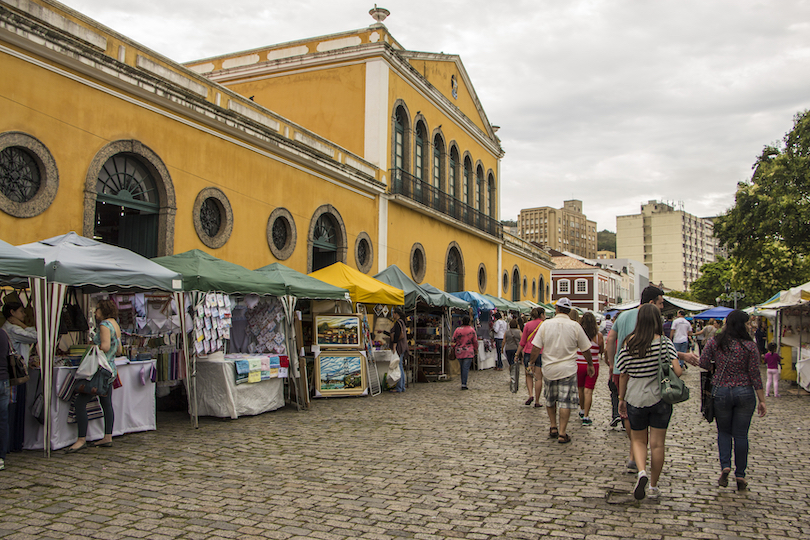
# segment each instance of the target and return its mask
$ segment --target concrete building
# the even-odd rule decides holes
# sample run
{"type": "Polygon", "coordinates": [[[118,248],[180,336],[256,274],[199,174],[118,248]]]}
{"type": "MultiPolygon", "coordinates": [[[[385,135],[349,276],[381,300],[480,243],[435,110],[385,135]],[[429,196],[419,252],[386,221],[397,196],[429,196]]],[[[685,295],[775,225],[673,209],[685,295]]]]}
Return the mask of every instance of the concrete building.
{"type": "Polygon", "coordinates": [[[597,252],[597,259],[613,259],[617,256],[616,255],[614,251],[604,250],[602,250],[597,252]]]}
{"type": "Polygon", "coordinates": [[[519,236],[527,241],[535,243],[547,249],[552,249],[560,251],[568,251],[584,257],[592,259],[596,259],[597,235],[596,222],[588,220],[586,215],[582,214],[582,200],[567,200],[562,208],[541,207],[524,209],[520,211],[517,222],[519,236]]]}
{"type": "Polygon", "coordinates": [[[11,244],[24,244],[73,231],[153,257],[198,249],[251,269],[279,261],[306,274],[339,260],[371,275],[395,263],[418,282],[428,282],[450,291],[471,290],[538,301],[538,290],[550,281],[551,260],[541,250],[505,239],[498,215],[502,149],[459,55],[408,51],[381,23],[388,11],[375,9],[370,27],[204,59],[182,66],[54,0],[0,0],[0,159],[0,236],[11,244]]]}
{"type": "Polygon", "coordinates": [[[621,279],[620,289],[617,295],[617,303],[622,303],[639,299],[642,290],[650,284],[649,277],[649,269],[642,262],[630,259],[605,258],[595,261],[601,266],[619,272],[621,279]]]}
{"type": "Polygon", "coordinates": [[[682,205],[676,208],[675,203],[652,200],[641,206],[641,214],[617,216],[617,258],[642,261],[649,268],[649,281],[653,283],[661,283],[674,290],[685,291],[700,275],[700,268],[703,264],[714,262],[717,242],[713,235],[713,224],[711,220],[700,218],[684,211],[682,205]]]}

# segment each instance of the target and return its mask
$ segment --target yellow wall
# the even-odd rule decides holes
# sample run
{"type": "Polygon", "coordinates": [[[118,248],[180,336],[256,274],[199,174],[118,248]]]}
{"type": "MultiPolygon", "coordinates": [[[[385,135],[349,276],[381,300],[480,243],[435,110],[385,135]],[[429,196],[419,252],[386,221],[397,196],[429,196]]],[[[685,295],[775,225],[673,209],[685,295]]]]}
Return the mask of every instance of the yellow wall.
{"type": "Polygon", "coordinates": [[[455,105],[486,134],[487,129],[476,106],[469,88],[467,88],[455,63],[451,61],[444,61],[426,60],[415,58],[410,58],[409,63],[436,88],[455,105]],[[454,98],[452,94],[452,76],[455,76],[458,86],[458,98],[454,98]]]}
{"type": "Polygon", "coordinates": [[[376,201],[336,186],[321,179],[148,110],[7,55],[0,55],[0,101],[3,113],[0,117],[0,132],[21,131],[39,139],[53,155],[59,172],[59,188],[54,201],[44,213],[31,218],[18,219],[0,211],[0,230],[5,241],[14,244],[32,242],[74,230],[82,234],[85,176],[95,154],[111,141],[135,139],[155,152],[168,168],[175,189],[177,209],[174,236],[174,253],[196,248],[250,268],[256,268],[275,261],[266,241],[266,228],[269,215],[277,206],[284,206],[293,214],[299,237],[293,256],[283,263],[300,271],[306,271],[308,229],[313,212],[322,204],[331,204],[340,212],[349,233],[347,263],[354,265],[353,247],[357,232],[366,231],[374,241],[377,236],[376,201]],[[220,249],[207,249],[199,239],[193,227],[192,209],[197,195],[205,187],[218,187],[227,195],[234,212],[234,227],[229,241],[220,249]]]}
{"type": "MultiPolygon", "coordinates": [[[[513,270],[516,264],[519,270],[521,283],[520,288],[520,298],[517,300],[529,300],[535,302],[539,302],[539,296],[538,292],[540,284],[540,278],[542,275],[544,282],[544,286],[551,283],[551,272],[550,268],[529,261],[505,249],[502,256],[502,264],[503,270],[509,277],[507,289],[503,290],[501,296],[512,301],[512,286],[513,270]],[[522,281],[525,275],[527,282],[526,294],[523,293],[522,281]],[[533,279],[536,283],[535,294],[532,296],[532,283],[533,279]]],[[[503,271],[498,277],[497,275],[498,280],[502,280],[503,271]]],[[[493,282],[492,285],[497,287],[497,283],[493,282]]],[[[550,298],[546,298],[547,303],[550,298]]]]}
{"type": "Polygon", "coordinates": [[[365,64],[360,64],[277,76],[257,81],[225,84],[230,89],[248,98],[254,96],[255,102],[306,128],[360,156],[364,155],[365,64]]]}

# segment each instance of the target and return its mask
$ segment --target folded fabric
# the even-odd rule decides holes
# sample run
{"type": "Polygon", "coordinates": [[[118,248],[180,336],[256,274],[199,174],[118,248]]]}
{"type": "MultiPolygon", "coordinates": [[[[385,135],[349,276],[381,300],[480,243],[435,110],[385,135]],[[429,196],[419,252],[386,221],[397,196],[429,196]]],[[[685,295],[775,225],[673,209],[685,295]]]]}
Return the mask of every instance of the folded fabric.
{"type": "Polygon", "coordinates": [[[71,402],[74,394],[75,378],[73,370],[70,370],[68,374],[58,392],[57,397],[63,401],[71,402]]]}
{"type": "MultiPolygon", "coordinates": [[[[88,420],[94,420],[103,418],[103,411],[97,397],[94,396],[92,400],[88,403],[86,408],[88,420]]],[[[70,403],[67,420],[67,424],[72,424],[76,423],[75,404],[75,399],[78,394],[73,394],[70,403]]]]}
{"type": "Polygon", "coordinates": [[[261,363],[261,359],[259,358],[251,358],[248,360],[250,368],[249,366],[250,373],[251,372],[260,372],[262,368],[261,363]]]}
{"type": "Polygon", "coordinates": [[[280,363],[280,367],[285,368],[289,368],[289,357],[285,355],[281,355],[280,357],[279,355],[280,363]]]}
{"type": "Polygon", "coordinates": [[[269,357],[270,367],[272,368],[276,368],[280,367],[280,357],[278,356],[271,356],[269,357]]]}
{"type": "Polygon", "coordinates": [[[262,357],[261,360],[261,370],[264,371],[268,371],[270,368],[270,358],[268,357],[262,357]]]}
{"type": "Polygon", "coordinates": [[[247,375],[250,371],[250,366],[249,361],[245,360],[236,360],[235,363],[237,375],[247,375]]]}

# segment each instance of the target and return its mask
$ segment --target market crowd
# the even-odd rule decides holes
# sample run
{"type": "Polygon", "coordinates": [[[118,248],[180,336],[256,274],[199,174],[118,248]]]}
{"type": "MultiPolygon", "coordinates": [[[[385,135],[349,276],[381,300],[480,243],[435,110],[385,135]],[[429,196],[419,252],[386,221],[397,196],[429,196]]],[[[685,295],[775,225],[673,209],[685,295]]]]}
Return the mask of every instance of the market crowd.
{"type": "MultiPolygon", "coordinates": [[[[664,293],[659,287],[649,286],[642,293],[639,307],[607,317],[598,325],[594,313],[586,312],[581,317],[568,298],[560,298],[556,303],[554,316],[546,320],[544,308],[534,308],[528,319],[518,316],[507,320],[499,313],[494,314],[491,329],[497,352],[496,371],[504,369],[503,358],[508,365],[511,392],[518,392],[520,370],[525,372],[527,398],[523,405],[546,409],[549,422],[548,437],[563,445],[573,441],[568,429],[574,410],[583,426],[592,426],[593,391],[598,380],[600,363],[604,363],[611,400],[611,427],[623,429],[628,437],[627,472],[636,476],[633,494],[636,499],[661,497],[659,482],[664,468],[667,430],[677,403],[689,398],[689,392],[681,389],[679,378],[690,365],[706,372],[706,393],[694,388],[694,399],[703,398],[704,417],[716,424],[720,474],[716,481],[718,486],[727,487],[732,478],[740,492],[748,488],[747,468],[749,449],[748,432],[755,412],[761,417],[766,414],[765,398],[768,394],[763,386],[760,368],[763,357],[768,367],[768,391],[778,397],[778,372],[780,359],[773,343],[766,345],[763,323],[755,324],[744,311],[732,310],[723,321],[717,319],[689,322],[683,309],[675,316],[663,317],[664,293]]],[[[470,366],[476,355],[478,338],[468,316],[453,336],[452,350],[461,364],[462,390],[467,390],[470,366]]]]}

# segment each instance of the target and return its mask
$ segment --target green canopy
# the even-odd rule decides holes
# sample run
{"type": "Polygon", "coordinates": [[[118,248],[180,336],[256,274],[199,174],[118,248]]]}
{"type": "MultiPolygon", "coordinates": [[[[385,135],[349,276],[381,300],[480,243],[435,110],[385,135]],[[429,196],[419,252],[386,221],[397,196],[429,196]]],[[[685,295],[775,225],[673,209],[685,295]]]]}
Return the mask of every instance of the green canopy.
{"type": "Polygon", "coordinates": [[[8,284],[15,283],[21,278],[26,277],[44,277],[45,273],[44,268],[45,262],[43,258],[32,255],[25,251],[12,245],[0,239],[0,284],[8,284]]]}
{"type": "Polygon", "coordinates": [[[525,312],[526,307],[511,301],[485,293],[482,295],[489,300],[494,304],[497,309],[505,311],[510,311],[525,312]]]}
{"type": "Polygon", "coordinates": [[[403,290],[405,294],[404,301],[404,309],[409,310],[414,309],[417,303],[420,302],[433,306],[430,296],[415,282],[410,278],[395,265],[392,265],[374,276],[374,278],[387,284],[403,290]]]}
{"type": "Polygon", "coordinates": [[[470,306],[469,302],[441,290],[427,283],[426,283],[419,285],[425,292],[431,296],[433,303],[432,305],[439,307],[447,307],[465,310],[468,310],[470,306]]]}
{"type": "Polygon", "coordinates": [[[292,269],[280,263],[273,263],[255,270],[266,277],[270,282],[281,284],[285,287],[285,294],[299,298],[316,299],[333,299],[348,300],[348,290],[337,287],[292,269]]]}
{"type": "Polygon", "coordinates": [[[252,294],[282,296],[287,294],[285,286],[281,283],[274,282],[263,275],[236,264],[219,259],[200,250],[195,249],[179,254],[152,259],[152,261],[183,276],[183,291],[200,291],[204,292],[215,291],[230,294],[252,294]]]}

